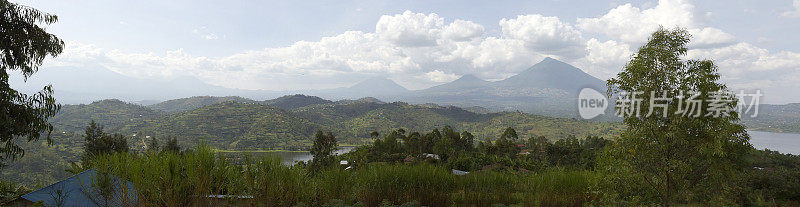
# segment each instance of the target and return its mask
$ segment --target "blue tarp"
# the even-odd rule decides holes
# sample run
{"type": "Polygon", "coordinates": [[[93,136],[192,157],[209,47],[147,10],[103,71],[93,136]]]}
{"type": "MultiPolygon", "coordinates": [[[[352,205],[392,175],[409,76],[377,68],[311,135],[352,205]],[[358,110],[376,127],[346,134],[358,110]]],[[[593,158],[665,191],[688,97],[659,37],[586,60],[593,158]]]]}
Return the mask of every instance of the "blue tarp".
{"type": "Polygon", "coordinates": [[[47,206],[135,206],[136,196],[136,191],[133,184],[124,180],[111,175],[100,173],[93,169],[89,169],[76,175],[43,188],[21,196],[24,199],[34,202],[42,201],[47,206]],[[105,186],[106,191],[101,191],[98,186],[105,186]]]}

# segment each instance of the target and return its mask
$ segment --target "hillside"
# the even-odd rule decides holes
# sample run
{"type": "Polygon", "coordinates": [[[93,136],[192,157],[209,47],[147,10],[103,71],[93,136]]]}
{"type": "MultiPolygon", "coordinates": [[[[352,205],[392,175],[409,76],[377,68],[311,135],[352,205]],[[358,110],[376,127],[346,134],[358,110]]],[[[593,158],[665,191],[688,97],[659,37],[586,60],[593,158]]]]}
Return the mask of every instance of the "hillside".
{"type": "Polygon", "coordinates": [[[136,144],[142,142],[141,138],[149,135],[158,137],[175,136],[186,145],[205,143],[217,148],[236,150],[275,149],[299,149],[310,146],[310,137],[317,130],[332,131],[342,143],[359,144],[369,140],[369,133],[373,131],[385,132],[397,128],[403,128],[409,131],[425,131],[449,125],[459,130],[468,130],[476,133],[480,139],[493,140],[504,127],[516,127],[522,136],[543,135],[555,139],[567,136],[556,131],[568,131],[580,136],[592,134],[593,135],[610,136],[617,126],[613,124],[597,123],[564,118],[554,118],[524,113],[509,112],[495,113],[476,113],[457,107],[450,106],[446,107],[433,104],[415,105],[401,102],[385,103],[370,99],[352,101],[334,102],[316,97],[295,95],[263,102],[276,105],[230,101],[213,104],[186,111],[168,114],[163,113],[141,106],[114,100],[106,100],[87,105],[67,105],[65,110],[52,120],[58,131],[63,131],[65,135],[70,134],[69,139],[77,139],[91,119],[106,127],[107,131],[123,133],[130,136],[136,133],[138,138],[131,137],[131,143],[136,144]]]}
{"type": "Polygon", "coordinates": [[[272,106],[255,103],[246,103],[227,101],[180,113],[160,117],[127,127],[119,131],[128,134],[137,134],[141,136],[156,136],[161,137],[174,136],[187,145],[195,145],[201,143],[209,144],[214,147],[225,149],[259,149],[270,148],[293,149],[289,146],[305,146],[309,144],[308,139],[318,127],[279,108],[272,106]]]}
{"type": "Polygon", "coordinates": [[[319,97],[313,96],[308,96],[300,94],[295,95],[289,95],[280,97],[275,99],[269,100],[264,101],[265,104],[288,110],[305,106],[319,104],[326,104],[333,103],[332,101],[326,100],[319,97]]]}
{"type": "Polygon", "coordinates": [[[743,115],[742,122],[751,130],[791,133],[800,133],[800,103],[791,103],[793,104],[777,105],[772,105],[764,104],[759,106],[759,111],[757,117],[750,117],[752,111],[743,115]]]}
{"type": "Polygon", "coordinates": [[[160,116],[161,112],[149,108],[144,106],[128,103],[114,99],[96,101],[90,104],[70,105],[66,105],[62,106],[61,111],[49,120],[53,124],[55,128],[65,131],[81,131],[93,120],[104,125],[107,130],[117,130],[122,127],[129,124],[136,124],[160,116]]]}
{"type": "Polygon", "coordinates": [[[213,96],[194,96],[196,97],[185,98],[170,100],[148,106],[151,109],[163,111],[169,113],[173,113],[187,111],[214,104],[229,101],[239,102],[246,103],[255,103],[256,101],[249,99],[236,96],[215,97],[213,96]]]}

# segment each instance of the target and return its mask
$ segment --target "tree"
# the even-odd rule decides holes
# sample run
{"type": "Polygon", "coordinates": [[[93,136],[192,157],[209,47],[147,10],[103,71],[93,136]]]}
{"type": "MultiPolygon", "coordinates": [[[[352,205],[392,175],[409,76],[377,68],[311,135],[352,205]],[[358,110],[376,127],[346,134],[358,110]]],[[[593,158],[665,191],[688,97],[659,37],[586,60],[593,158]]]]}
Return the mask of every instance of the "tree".
{"type": "Polygon", "coordinates": [[[539,156],[539,157],[543,156],[546,151],[547,147],[552,144],[547,140],[548,139],[544,136],[531,136],[528,140],[527,147],[531,153],[535,156],[539,156]]]}
{"type": "Polygon", "coordinates": [[[318,169],[333,163],[332,156],[331,156],[338,146],[337,141],[335,137],[331,132],[327,132],[317,131],[314,137],[313,145],[310,152],[314,156],[311,164],[312,168],[318,169]]]}
{"type": "Polygon", "coordinates": [[[623,111],[625,104],[617,103],[618,113],[622,114],[627,127],[609,150],[599,162],[610,191],[619,197],[612,200],[639,200],[668,206],[674,202],[722,202],[734,191],[729,180],[744,168],[743,155],[751,148],[748,143],[749,137],[742,125],[738,124],[738,116],[734,110],[738,100],[731,95],[718,95],[728,89],[724,84],[718,83],[720,76],[712,60],[680,60],[686,53],[690,35],[683,29],[666,30],[660,27],[638,51],[615,78],[608,80],[608,94],[612,97],[630,97],[640,101],[626,107],[639,105],[638,109],[623,111]],[[711,103],[704,101],[699,109],[700,116],[686,115],[687,99],[680,99],[682,94],[686,95],[692,91],[698,92],[697,100],[707,100],[715,96],[724,100],[722,106],[727,116],[706,116],[712,107],[711,103]],[[641,92],[640,96],[633,98],[629,96],[635,92],[641,92]],[[637,115],[634,110],[644,110],[637,115]]]}
{"type": "Polygon", "coordinates": [[[495,142],[494,144],[497,149],[498,153],[512,157],[516,156],[520,149],[517,146],[516,141],[518,140],[518,136],[516,132],[513,128],[509,127],[504,130],[504,131],[501,135],[495,142]]]}
{"type": "Polygon", "coordinates": [[[52,96],[53,92],[51,85],[46,86],[36,94],[28,95],[19,92],[11,88],[8,82],[10,71],[19,70],[25,79],[33,75],[48,55],[54,57],[61,53],[64,45],[63,41],[52,34],[47,33],[40,24],[50,25],[58,20],[57,16],[41,12],[33,8],[11,3],[6,0],[0,0],[0,68],[0,144],[0,168],[4,165],[4,161],[8,159],[14,160],[19,157],[24,156],[24,150],[18,145],[17,138],[23,138],[30,142],[40,139],[42,132],[47,132],[46,136],[48,143],[53,143],[50,134],[54,127],[46,121],[60,110],[60,106],[52,96]]]}
{"type": "Polygon", "coordinates": [[[166,152],[179,153],[181,152],[181,148],[178,143],[177,137],[169,136],[166,145],[162,148],[162,152],[166,152]]]}
{"type": "Polygon", "coordinates": [[[149,152],[158,152],[160,147],[159,146],[158,141],[155,136],[152,136],[151,139],[147,145],[147,149],[145,149],[149,152]]]}
{"type": "Polygon", "coordinates": [[[98,125],[93,121],[91,121],[90,125],[85,129],[85,133],[84,137],[85,141],[85,152],[83,158],[85,163],[92,158],[91,157],[103,154],[119,153],[123,153],[128,151],[128,146],[127,139],[123,135],[119,134],[107,134],[103,131],[103,127],[98,125]]]}

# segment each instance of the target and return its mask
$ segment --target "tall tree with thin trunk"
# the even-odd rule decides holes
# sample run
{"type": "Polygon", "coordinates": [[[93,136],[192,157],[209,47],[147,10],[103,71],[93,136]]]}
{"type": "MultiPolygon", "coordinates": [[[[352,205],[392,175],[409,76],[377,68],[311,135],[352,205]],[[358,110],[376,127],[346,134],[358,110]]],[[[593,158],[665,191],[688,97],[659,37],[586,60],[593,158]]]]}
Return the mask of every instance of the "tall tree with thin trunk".
{"type": "Polygon", "coordinates": [[[604,183],[609,185],[609,195],[617,196],[612,200],[633,201],[643,201],[650,204],[659,203],[664,206],[680,203],[712,202],[719,206],[731,201],[734,187],[731,180],[743,170],[744,162],[743,157],[751,147],[749,143],[749,136],[742,125],[738,124],[739,119],[735,109],[738,100],[727,91],[725,84],[719,82],[720,76],[716,65],[710,60],[681,60],[686,54],[690,36],[686,30],[678,28],[671,30],[659,28],[625,66],[622,72],[608,81],[608,94],[626,101],[617,103],[617,112],[623,116],[626,129],[600,160],[599,170],[606,176],[604,183]],[[699,106],[690,110],[687,106],[692,104],[699,106]],[[715,109],[725,113],[716,114],[715,109]]]}
{"type": "Polygon", "coordinates": [[[24,155],[24,150],[18,145],[17,138],[23,138],[29,141],[34,141],[39,139],[43,132],[47,133],[48,144],[53,142],[49,135],[54,127],[47,122],[48,118],[54,116],[60,108],[52,96],[53,91],[50,85],[46,86],[39,92],[32,95],[23,94],[11,88],[8,82],[10,72],[19,71],[25,79],[37,72],[45,57],[58,55],[63,51],[64,42],[54,35],[46,32],[42,25],[48,25],[54,23],[58,20],[57,16],[39,11],[33,8],[9,2],[5,0],[0,0],[0,166],[4,166],[4,161],[9,159],[13,160],[24,155]]]}

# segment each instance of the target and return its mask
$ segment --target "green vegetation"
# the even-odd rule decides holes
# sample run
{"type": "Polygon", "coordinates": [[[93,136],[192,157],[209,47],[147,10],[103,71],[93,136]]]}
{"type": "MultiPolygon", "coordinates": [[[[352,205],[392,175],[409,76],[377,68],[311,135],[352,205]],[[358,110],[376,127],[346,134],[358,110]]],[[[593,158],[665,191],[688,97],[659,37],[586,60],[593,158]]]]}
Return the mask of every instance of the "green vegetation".
{"type": "MultiPolygon", "coordinates": [[[[498,150],[490,152],[478,147],[454,145],[444,146],[436,143],[450,143],[470,137],[469,132],[455,133],[451,127],[424,133],[397,130],[343,155],[330,155],[323,159],[352,161],[350,170],[338,165],[313,166],[321,157],[310,164],[285,165],[276,157],[247,158],[243,161],[233,162],[223,154],[215,154],[214,150],[202,145],[191,151],[159,153],[150,152],[102,154],[87,162],[84,168],[93,167],[101,172],[116,175],[134,183],[139,194],[131,204],[166,206],[206,205],[219,206],[263,205],[268,206],[472,206],[507,205],[536,206],[575,206],[625,204],[633,204],[638,202],[616,200],[622,189],[607,189],[602,170],[595,170],[594,157],[605,152],[605,146],[612,146],[610,141],[595,137],[578,140],[573,137],[553,143],[545,141],[534,146],[518,145],[526,140],[508,141],[517,147],[511,153],[498,150]],[[427,150],[451,153],[438,159],[425,155],[427,150]],[[488,160],[473,167],[460,167],[465,160],[488,160]],[[415,144],[414,137],[420,138],[416,143],[434,142],[433,147],[415,144]],[[468,174],[457,174],[454,169],[468,169],[468,174]],[[533,151],[541,145],[545,149],[535,153],[521,153],[533,151]],[[225,195],[225,198],[213,198],[206,195],[225,195]]],[[[736,177],[730,178],[730,187],[737,190],[736,195],[724,194],[730,205],[784,206],[800,204],[800,183],[795,176],[800,174],[800,157],[767,151],[760,151],[750,148],[746,156],[745,166],[750,169],[736,177]]],[[[330,149],[331,137],[320,131],[316,148],[330,149]]],[[[717,195],[716,192],[704,192],[700,196],[717,195]]],[[[513,129],[507,129],[504,136],[512,136],[513,129]]],[[[528,143],[543,139],[529,138],[528,143]]],[[[721,200],[709,200],[715,205],[721,200]]],[[[495,146],[497,142],[482,144],[495,146]]],[[[634,185],[622,187],[647,187],[634,185]]]]}
{"type": "Polygon", "coordinates": [[[618,75],[608,81],[610,95],[624,97],[626,93],[659,94],[655,96],[641,95],[639,108],[632,108],[633,112],[618,108],[618,112],[624,115],[624,122],[627,127],[601,160],[600,167],[606,187],[615,191],[612,201],[632,205],[662,205],[698,203],[720,205],[733,205],[736,184],[729,182],[731,178],[739,175],[747,169],[743,158],[751,147],[745,127],[739,124],[736,112],[737,98],[732,94],[716,94],[728,90],[724,83],[719,83],[720,76],[713,61],[707,60],[680,60],[685,56],[690,36],[686,30],[681,29],[667,30],[660,27],[618,75]],[[667,101],[657,101],[658,97],[679,97],[693,91],[699,92],[697,100],[720,100],[718,105],[712,102],[705,102],[697,109],[700,116],[694,116],[686,112],[689,101],[684,99],[674,99],[667,101]],[[714,108],[719,108],[722,115],[712,115],[714,108]]]}
{"type": "Polygon", "coordinates": [[[233,165],[220,155],[216,155],[206,147],[200,147],[195,150],[182,154],[169,153],[165,154],[110,154],[97,157],[90,164],[101,171],[119,176],[134,183],[139,193],[138,205],[222,205],[315,206],[340,204],[349,205],[377,206],[387,204],[398,204],[432,206],[507,204],[542,205],[551,206],[587,204],[592,198],[589,188],[592,184],[594,175],[587,171],[568,171],[558,170],[524,173],[517,173],[509,171],[490,171],[473,173],[463,176],[455,176],[443,165],[425,163],[397,164],[378,163],[359,166],[351,170],[344,170],[337,166],[326,168],[317,173],[311,173],[303,165],[285,166],[276,158],[251,159],[240,165],[233,165]],[[247,195],[253,198],[212,199],[202,195],[247,195]]]}
{"type": "Polygon", "coordinates": [[[244,103],[256,103],[256,101],[250,99],[234,96],[219,97],[205,96],[194,96],[196,97],[185,98],[170,100],[148,106],[151,109],[168,113],[174,113],[187,111],[192,110],[210,105],[230,101],[244,103]]]}
{"type": "Polygon", "coordinates": [[[9,82],[9,73],[19,71],[26,80],[34,74],[47,56],[56,56],[62,52],[65,43],[56,36],[45,31],[46,26],[57,22],[58,16],[42,12],[34,8],[24,6],[4,0],[0,0],[0,53],[3,53],[0,57],[0,168],[6,165],[6,161],[12,161],[24,155],[25,151],[19,144],[18,139],[22,138],[28,142],[37,140],[44,134],[47,138],[48,142],[52,142],[50,135],[54,127],[48,122],[48,118],[53,117],[59,110],[60,106],[53,97],[52,85],[46,86],[40,91],[32,95],[24,94],[10,87],[9,82]]]}

